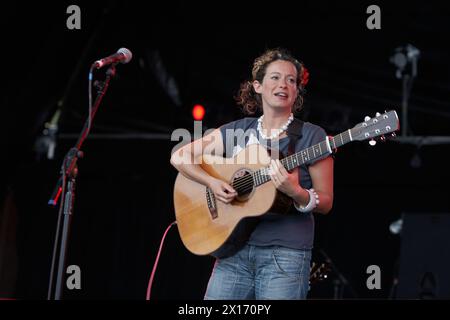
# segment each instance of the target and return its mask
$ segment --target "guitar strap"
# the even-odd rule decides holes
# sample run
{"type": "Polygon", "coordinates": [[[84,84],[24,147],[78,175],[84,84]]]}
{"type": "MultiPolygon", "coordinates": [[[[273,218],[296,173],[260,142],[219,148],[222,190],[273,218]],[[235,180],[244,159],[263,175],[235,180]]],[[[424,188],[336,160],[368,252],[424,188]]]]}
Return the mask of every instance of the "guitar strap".
{"type": "Polygon", "coordinates": [[[289,126],[287,132],[289,139],[288,153],[287,156],[289,156],[295,153],[295,147],[298,140],[301,139],[302,135],[302,130],[304,122],[299,119],[295,118],[289,126]]]}

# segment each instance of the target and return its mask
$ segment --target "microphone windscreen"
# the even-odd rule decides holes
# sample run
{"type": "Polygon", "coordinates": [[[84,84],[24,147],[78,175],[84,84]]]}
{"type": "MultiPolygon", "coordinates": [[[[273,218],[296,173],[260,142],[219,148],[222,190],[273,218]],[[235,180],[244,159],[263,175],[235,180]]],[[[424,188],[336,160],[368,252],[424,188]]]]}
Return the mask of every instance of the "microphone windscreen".
{"type": "Polygon", "coordinates": [[[124,63],[124,64],[129,62],[132,58],[132,54],[130,50],[126,48],[120,48],[117,52],[117,53],[121,53],[125,56],[125,60],[121,62],[123,63],[124,63]]]}

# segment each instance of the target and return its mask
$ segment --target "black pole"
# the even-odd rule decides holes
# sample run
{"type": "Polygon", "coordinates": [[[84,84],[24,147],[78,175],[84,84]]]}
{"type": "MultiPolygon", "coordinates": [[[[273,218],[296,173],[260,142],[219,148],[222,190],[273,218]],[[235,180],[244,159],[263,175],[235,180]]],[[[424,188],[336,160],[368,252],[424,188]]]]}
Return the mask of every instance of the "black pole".
{"type": "Polygon", "coordinates": [[[408,74],[404,74],[402,78],[402,123],[403,123],[401,131],[401,135],[405,138],[408,134],[408,126],[409,128],[408,121],[408,107],[409,91],[408,87],[409,87],[410,76],[408,74]]]}
{"type": "MultiPolygon", "coordinates": [[[[49,284],[48,289],[47,300],[50,300],[52,297],[53,287],[54,271],[56,263],[56,254],[58,250],[59,246],[60,229],[61,221],[63,213],[63,207],[64,206],[60,205],[58,214],[58,218],[56,228],[55,238],[53,251],[51,267],[49,279],[49,284]]],[[[64,158],[62,171],[62,175],[57,183],[55,190],[59,190],[61,188],[62,197],[64,198],[65,194],[66,194],[65,190],[66,184],[65,180],[66,178],[64,164],[65,166],[65,158],[64,158]]],[[[58,197],[55,192],[48,204],[52,204],[56,205],[58,197]]],[[[64,203],[64,199],[61,199],[61,203],[64,203]]]]}
{"type": "Polygon", "coordinates": [[[75,196],[75,189],[77,170],[77,166],[75,166],[73,172],[67,185],[67,192],[65,196],[64,208],[63,213],[63,227],[61,237],[58,271],[57,276],[56,288],[55,293],[55,299],[60,300],[62,296],[64,276],[65,271],[66,259],[66,255],[69,236],[72,219],[73,207],[75,196]]]}

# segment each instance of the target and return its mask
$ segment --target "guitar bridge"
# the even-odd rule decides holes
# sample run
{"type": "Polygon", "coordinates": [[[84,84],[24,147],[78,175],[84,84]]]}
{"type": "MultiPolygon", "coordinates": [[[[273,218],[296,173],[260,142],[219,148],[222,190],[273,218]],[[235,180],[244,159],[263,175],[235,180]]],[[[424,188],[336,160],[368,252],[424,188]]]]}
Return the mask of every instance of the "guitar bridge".
{"type": "Polygon", "coordinates": [[[212,219],[216,219],[218,216],[217,208],[216,204],[216,200],[214,194],[210,188],[206,188],[206,198],[209,211],[212,218],[212,219]]]}

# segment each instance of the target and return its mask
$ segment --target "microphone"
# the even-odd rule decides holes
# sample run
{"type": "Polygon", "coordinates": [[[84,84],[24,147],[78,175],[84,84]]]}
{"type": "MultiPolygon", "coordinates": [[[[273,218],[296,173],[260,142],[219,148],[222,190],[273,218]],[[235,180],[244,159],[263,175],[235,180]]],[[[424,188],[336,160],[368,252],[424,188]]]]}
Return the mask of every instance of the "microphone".
{"type": "Polygon", "coordinates": [[[102,68],[104,66],[111,64],[120,62],[121,63],[125,64],[129,62],[132,58],[132,54],[130,50],[126,48],[120,48],[116,53],[105,58],[98,60],[94,62],[94,66],[98,69],[102,68]]]}

